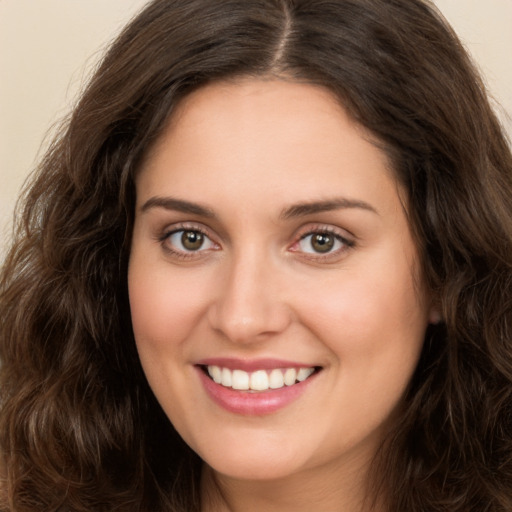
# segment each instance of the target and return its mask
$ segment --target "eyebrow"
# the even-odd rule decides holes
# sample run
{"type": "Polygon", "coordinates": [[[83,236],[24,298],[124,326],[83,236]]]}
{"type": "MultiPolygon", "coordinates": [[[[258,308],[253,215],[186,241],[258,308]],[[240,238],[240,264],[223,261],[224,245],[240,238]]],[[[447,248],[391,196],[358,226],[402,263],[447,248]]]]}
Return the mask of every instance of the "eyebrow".
{"type": "MultiPolygon", "coordinates": [[[[357,208],[369,211],[379,215],[374,207],[364,201],[345,198],[335,198],[321,201],[298,203],[285,208],[281,213],[279,217],[283,220],[287,220],[308,215],[342,209],[357,208]]],[[[209,208],[200,204],[176,198],[155,196],[147,200],[141,207],[141,212],[145,212],[154,208],[158,208],[192,214],[208,218],[216,218],[215,213],[209,208]]]]}
{"type": "Polygon", "coordinates": [[[196,203],[170,197],[162,197],[156,196],[147,200],[141,207],[141,212],[145,212],[154,208],[158,208],[192,214],[208,218],[214,218],[216,217],[213,211],[209,208],[196,203]]]}
{"type": "Polygon", "coordinates": [[[296,204],[286,208],[280,213],[280,218],[285,220],[293,218],[305,216],[313,214],[343,209],[356,208],[366,210],[378,214],[377,210],[372,206],[364,201],[345,198],[335,198],[321,201],[309,202],[296,204]]]}

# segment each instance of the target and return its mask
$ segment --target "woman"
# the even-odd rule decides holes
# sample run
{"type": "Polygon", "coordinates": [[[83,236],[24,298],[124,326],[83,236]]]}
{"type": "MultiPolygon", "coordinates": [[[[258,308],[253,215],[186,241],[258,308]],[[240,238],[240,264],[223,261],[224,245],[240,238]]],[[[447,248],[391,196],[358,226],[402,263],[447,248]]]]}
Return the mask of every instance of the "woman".
{"type": "Polygon", "coordinates": [[[5,467],[3,510],[144,510],[503,511],[512,509],[511,404],[512,156],[479,79],[458,40],[429,4],[419,0],[252,1],[156,0],[134,19],[113,45],[27,191],[18,236],[3,269],[1,295],[1,443],[5,467]]]}

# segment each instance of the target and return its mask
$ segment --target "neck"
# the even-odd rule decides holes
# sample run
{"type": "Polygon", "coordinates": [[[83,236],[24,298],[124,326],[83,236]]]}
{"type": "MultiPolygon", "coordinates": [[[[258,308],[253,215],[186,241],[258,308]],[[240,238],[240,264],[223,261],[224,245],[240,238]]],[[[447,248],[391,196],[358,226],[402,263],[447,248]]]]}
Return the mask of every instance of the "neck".
{"type": "Polygon", "coordinates": [[[201,487],[202,499],[202,512],[259,512],[263,509],[267,512],[310,512],[311,510],[355,512],[385,512],[385,507],[369,497],[369,487],[367,477],[367,465],[354,463],[346,472],[334,467],[317,468],[313,471],[306,471],[275,480],[244,480],[221,475],[205,464],[203,468],[201,487]]]}

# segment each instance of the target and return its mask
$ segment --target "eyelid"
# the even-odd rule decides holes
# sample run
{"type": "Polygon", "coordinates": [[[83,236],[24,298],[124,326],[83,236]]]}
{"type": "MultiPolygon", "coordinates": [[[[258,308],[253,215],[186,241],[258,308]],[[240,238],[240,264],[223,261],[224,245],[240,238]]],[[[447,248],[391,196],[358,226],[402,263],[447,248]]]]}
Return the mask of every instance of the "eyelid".
{"type": "Polygon", "coordinates": [[[316,261],[339,260],[348,251],[354,247],[356,243],[355,236],[350,233],[346,230],[329,224],[320,224],[316,223],[303,226],[298,230],[292,243],[288,250],[295,253],[299,253],[303,258],[316,261]],[[343,247],[335,251],[323,254],[311,252],[311,253],[302,251],[297,248],[300,242],[310,235],[325,233],[327,233],[334,236],[343,243],[343,247]]]}
{"type": "MultiPolygon", "coordinates": [[[[356,242],[354,235],[346,230],[330,224],[310,223],[299,228],[293,238],[293,242],[288,247],[289,251],[300,254],[302,258],[312,260],[319,262],[340,259],[348,251],[353,248],[356,242]],[[341,248],[324,254],[320,253],[301,251],[298,247],[299,243],[307,237],[319,233],[327,233],[332,235],[344,245],[341,248]]],[[[215,251],[221,249],[221,244],[217,241],[218,237],[207,227],[198,222],[180,222],[166,226],[155,238],[161,245],[163,250],[171,256],[181,259],[195,259],[203,257],[212,250],[215,251]],[[196,231],[207,237],[214,246],[213,248],[199,249],[196,251],[183,251],[171,247],[167,242],[170,236],[178,232],[187,231],[196,231]]]]}
{"type": "Polygon", "coordinates": [[[297,240],[305,237],[311,234],[320,233],[327,233],[332,234],[342,239],[348,243],[355,243],[355,236],[347,230],[331,224],[317,223],[309,223],[297,229],[296,236],[297,240]]]}
{"type": "Polygon", "coordinates": [[[161,245],[163,250],[170,255],[182,259],[201,258],[208,252],[212,250],[217,250],[220,248],[220,244],[216,240],[216,238],[209,229],[199,223],[191,222],[181,222],[165,227],[156,239],[161,245]],[[195,231],[200,233],[207,238],[215,246],[214,248],[200,249],[196,251],[183,251],[171,247],[170,244],[166,243],[173,234],[180,232],[181,231],[195,231]]]}

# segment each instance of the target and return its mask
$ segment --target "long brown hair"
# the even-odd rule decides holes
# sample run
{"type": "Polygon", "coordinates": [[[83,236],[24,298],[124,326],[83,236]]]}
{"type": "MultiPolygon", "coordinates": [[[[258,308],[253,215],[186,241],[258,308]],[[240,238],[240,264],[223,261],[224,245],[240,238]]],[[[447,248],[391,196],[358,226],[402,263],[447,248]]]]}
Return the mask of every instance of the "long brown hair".
{"type": "Polygon", "coordinates": [[[280,76],[320,84],[332,91],[356,121],[368,129],[390,158],[398,179],[406,186],[410,222],[420,250],[425,279],[442,312],[444,321],[428,330],[421,359],[405,399],[401,418],[377,457],[372,475],[375,491],[386,495],[390,511],[512,511],[512,155],[479,78],[458,39],[429,2],[416,0],[154,0],[140,13],[115,41],[84,92],[83,97],[44,158],[22,200],[16,236],[2,271],[0,283],[0,447],[5,465],[1,499],[4,511],[199,511],[197,486],[201,461],[179,438],[152,395],[139,364],[131,328],[125,281],[134,203],[134,172],[181,98],[206,83],[238,76],[280,76]]]}

